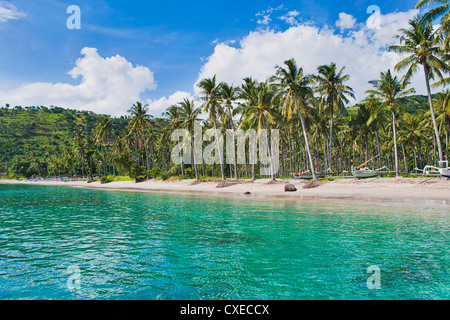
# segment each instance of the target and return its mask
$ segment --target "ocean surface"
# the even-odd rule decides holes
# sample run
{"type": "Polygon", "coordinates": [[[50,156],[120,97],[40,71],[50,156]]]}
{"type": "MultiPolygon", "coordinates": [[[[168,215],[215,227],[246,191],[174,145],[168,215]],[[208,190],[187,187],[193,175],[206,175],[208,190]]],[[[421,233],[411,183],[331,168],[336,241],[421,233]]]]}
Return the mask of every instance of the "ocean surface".
{"type": "Polygon", "coordinates": [[[176,300],[257,299],[281,300],[334,299],[449,299],[450,278],[449,273],[450,217],[448,208],[383,206],[350,203],[346,204],[218,198],[184,195],[169,195],[154,193],[91,190],[65,187],[49,187],[0,184],[0,299],[117,299],[176,300]]]}

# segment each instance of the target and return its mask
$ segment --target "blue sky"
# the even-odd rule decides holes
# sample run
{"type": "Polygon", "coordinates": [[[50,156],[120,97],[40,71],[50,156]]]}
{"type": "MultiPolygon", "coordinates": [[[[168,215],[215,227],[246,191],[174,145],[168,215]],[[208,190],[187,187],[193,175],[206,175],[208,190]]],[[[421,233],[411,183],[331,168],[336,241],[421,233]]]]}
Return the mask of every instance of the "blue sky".
{"type": "MultiPolygon", "coordinates": [[[[279,18],[293,11],[297,12],[296,22],[321,28],[326,26],[335,27],[340,13],[344,12],[356,18],[356,23],[364,23],[369,16],[366,11],[370,5],[378,5],[383,14],[406,12],[414,7],[416,0],[388,1],[379,3],[364,0],[350,1],[308,1],[304,0],[290,1],[234,1],[133,1],[74,0],[68,1],[44,0],[23,0],[19,1],[0,1],[0,7],[15,8],[19,16],[0,23],[0,92],[8,92],[16,89],[25,83],[63,83],[75,85],[81,81],[68,74],[82,56],[80,52],[84,47],[96,48],[99,56],[104,58],[119,55],[134,66],[138,65],[150,69],[157,85],[155,89],[142,91],[139,96],[144,100],[155,101],[179,91],[195,94],[193,87],[206,63],[214,54],[218,44],[232,39],[238,42],[226,44],[230,47],[239,47],[241,41],[255,31],[268,30],[283,32],[293,27],[279,18]],[[66,26],[67,15],[66,10],[69,5],[78,5],[81,9],[81,30],[68,30],[66,26]],[[273,8],[268,25],[259,23],[273,8]]],[[[348,31],[342,29],[341,34],[348,31]]]]}

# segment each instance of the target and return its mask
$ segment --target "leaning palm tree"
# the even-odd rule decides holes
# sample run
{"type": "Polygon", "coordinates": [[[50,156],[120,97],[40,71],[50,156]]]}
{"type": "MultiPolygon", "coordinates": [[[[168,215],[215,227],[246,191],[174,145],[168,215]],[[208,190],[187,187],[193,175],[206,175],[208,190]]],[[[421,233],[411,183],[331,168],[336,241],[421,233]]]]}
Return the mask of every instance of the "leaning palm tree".
{"type": "Polygon", "coordinates": [[[193,141],[194,133],[194,123],[198,120],[198,116],[202,110],[199,108],[195,108],[194,104],[196,100],[190,100],[186,98],[182,102],[178,103],[179,107],[179,115],[181,122],[181,124],[185,126],[188,131],[191,135],[191,157],[192,165],[194,168],[196,180],[199,180],[198,170],[197,169],[196,158],[194,155],[194,145],[193,141]]]}
{"type": "Polygon", "coordinates": [[[312,90],[313,78],[309,75],[304,75],[302,68],[298,68],[294,59],[291,59],[284,62],[285,67],[277,66],[275,75],[271,79],[276,84],[279,89],[281,100],[283,102],[282,109],[282,113],[288,117],[292,114],[298,114],[302,127],[306,151],[309,162],[310,170],[313,176],[313,180],[318,180],[315,171],[308,140],[308,136],[306,130],[305,119],[309,106],[309,104],[313,96],[313,88],[312,90]]]}
{"type": "Polygon", "coordinates": [[[365,92],[372,95],[376,98],[379,98],[382,102],[382,106],[390,110],[392,117],[393,138],[394,144],[396,176],[399,177],[398,148],[397,143],[396,120],[396,114],[398,110],[402,110],[399,103],[406,99],[407,96],[415,92],[414,88],[406,89],[410,83],[404,78],[399,80],[397,76],[393,77],[389,69],[387,72],[382,72],[379,80],[373,80],[368,82],[373,85],[374,89],[368,90],[365,92]]]}
{"type": "Polygon", "coordinates": [[[225,181],[224,163],[224,159],[222,149],[220,145],[217,128],[217,120],[223,112],[223,109],[221,105],[221,94],[222,83],[217,84],[216,77],[214,74],[214,77],[201,80],[197,85],[201,90],[201,98],[204,102],[202,106],[202,111],[209,113],[209,119],[213,125],[216,136],[216,141],[218,149],[222,180],[225,181]]]}
{"type": "Polygon", "coordinates": [[[444,161],[442,145],[437,124],[433,105],[433,101],[430,86],[430,79],[434,79],[437,76],[442,79],[442,71],[450,70],[445,62],[446,56],[440,49],[438,43],[438,38],[434,29],[430,22],[426,22],[419,17],[409,20],[410,29],[400,29],[400,35],[396,35],[400,42],[400,45],[390,46],[390,50],[400,53],[409,55],[395,66],[395,70],[402,70],[407,69],[406,78],[408,81],[418,70],[420,64],[423,68],[427,92],[429,101],[430,110],[440,161],[444,161]]]}
{"type": "Polygon", "coordinates": [[[336,63],[332,63],[329,65],[323,65],[318,67],[318,75],[313,77],[317,84],[317,86],[314,91],[319,94],[322,104],[326,105],[329,117],[330,128],[328,156],[329,166],[332,171],[333,165],[332,157],[333,143],[333,123],[335,111],[338,112],[345,110],[345,105],[349,103],[348,97],[355,98],[354,92],[352,88],[343,84],[351,78],[348,74],[343,74],[345,67],[341,68],[338,73],[336,63]]]}

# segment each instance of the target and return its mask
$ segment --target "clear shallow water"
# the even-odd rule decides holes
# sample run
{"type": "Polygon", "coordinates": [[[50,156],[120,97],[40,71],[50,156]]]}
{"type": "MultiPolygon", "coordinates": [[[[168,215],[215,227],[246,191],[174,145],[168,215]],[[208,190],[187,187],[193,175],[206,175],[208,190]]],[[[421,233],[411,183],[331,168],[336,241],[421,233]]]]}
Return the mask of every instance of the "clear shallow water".
{"type": "Polygon", "coordinates": [[[448,209],[436,208],[404,208],[379,206],[345,205],[241,200],[147,193],[106,191],[53,187],[0,185],[0,299],[276,299],[448,299],[450,283],[449,269],[449,237],[450,221],[448,209]],[[381,268],[381,290],[367,289],[367,269],[372,264],[381,268]],[[74,274],[68,267],[78,267],[80,271],[80,289],[69,290],[74,274]]]}

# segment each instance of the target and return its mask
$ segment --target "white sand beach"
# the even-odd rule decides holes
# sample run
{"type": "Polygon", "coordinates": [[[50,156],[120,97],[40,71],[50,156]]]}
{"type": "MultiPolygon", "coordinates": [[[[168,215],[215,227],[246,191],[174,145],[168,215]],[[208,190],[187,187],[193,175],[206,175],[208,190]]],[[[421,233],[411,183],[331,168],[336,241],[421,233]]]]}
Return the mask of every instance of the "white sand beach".
{"type": "Polygon", "coordinates": [[[84,181],[18,181],[4,180],[0,182],[6,184],[21,184],[76,187],[96,189],[150,192],[189,194],[212,196],[283,200],[304,201],[360,201],[377,203],[450,206],[450,181],[443,178],[373,178],[364,180],[346,179],[340,179],[321,183],[320,187],[309,189],[303,188],[308,182],[299,180],[278,180],[272,183],[268,178],[254,181],[238,181],[228,180],[229,187],[217,188],[219,181],[198,182],[194,180],[168,181],[157,181],[151,180],[139,183],[128,181],[115,182],[104,184],[97,182],[88,183],[84,181]],[[284,186],[288,183],[292,183],[298,190],[294,192],[285,192],[284,186]]]}

